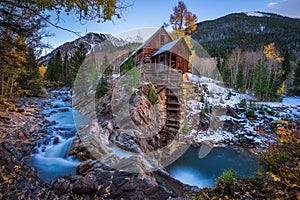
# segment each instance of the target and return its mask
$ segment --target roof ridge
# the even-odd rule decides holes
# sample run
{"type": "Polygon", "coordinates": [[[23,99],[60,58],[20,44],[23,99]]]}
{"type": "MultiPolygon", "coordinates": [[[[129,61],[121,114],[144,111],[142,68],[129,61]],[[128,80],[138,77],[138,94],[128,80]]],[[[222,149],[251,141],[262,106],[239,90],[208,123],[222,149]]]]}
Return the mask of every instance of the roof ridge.
{"type": "Polygon", "coordinates": [[[175,46],[182,38],[183,40],[182,36],[181,38],[179,38],[168,43],[167,43],[157,50],[152,56],[153,57],[160,54],[165,52],[169,50],[175,46]]]}

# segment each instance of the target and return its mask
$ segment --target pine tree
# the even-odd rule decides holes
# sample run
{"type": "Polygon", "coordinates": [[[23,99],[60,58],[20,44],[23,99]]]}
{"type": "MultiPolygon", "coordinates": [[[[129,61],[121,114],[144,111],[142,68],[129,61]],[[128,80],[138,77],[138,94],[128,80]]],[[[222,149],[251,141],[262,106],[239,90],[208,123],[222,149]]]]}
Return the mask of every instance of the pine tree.
{"type": "Polygon", "coordinates": [[[184,117],[184,119],[182,131],[184,134],[188,134],[192,131],[191,130],[188,124],[188,121],[187,117],[184,117]]]}
{"type": "Polygon", "coordinates": [[[63,60],[62,75],[62,82],[67,83],[68,76],[68,72],[69,64],[68,56],[66,53],[63,60]]]}
{"type": "Polygon", "coordinates": [[[124,68],[123,72],[124,70],[123,74],[127,73],[129,71],[135,67],[133,57],[131,56],[129,56],[127,60],[124,64],[124,68]]]}
{"type": "Polygon", "coordinates": [[[256,116],[255,111],[257,110],[257,106],[251,101],[250,100],[249,107],[246,112],[245,114],[249,117],[255,117],[256,116]]]}
{"type": "Polygon", "coordinates": [[[298,62],[298,66],[296,67],[294,75],[293,86],[291,90],[291,93],[295,95],[300,96],[300,62],[298,62]]]}
{"type": "Polygon", "coordinates": [[[69,61],[69,66],[67,70],[67,85],[71,87],[73,84],[76,78],[77,73],[86,56],[86,52],[85,48],[83,44],[80,44],[77,50],[72,56],[69,61]]]}
{"type": "Polygon", "coordinates": [[[62,60],[60,51],[57,51],[57,52],[54,57],[53,57],[49,60],[47,69],[45,75],[46,80],[48,80],[52,82],[61,81],[62,81],[63,69],[63,62],[62,60]]]}
{"type": "Polygon", "coordinates": [[[238,91],[244,92],[244,80],[243,69],[241,65],[240,64],[239,69],[236,77],[235,84],[235,89],[240,90],[238,91]]]}
{"type": "Polygon", "coordinates": [[[221,62],[221,67],[220,71],[223,81],[229,83],[230,77],[230,72],[226,66],[227,58],[228,57],[227,53],[228,52],[224,53],[223,60],[222,64],[221,62]]]}
{"type": "Polygon", "coordinates": [[[26,71],[26,72],[21,75],[18,81],[20,83],[19,86],[17,95],[20,96],[38,96],[42,94],[42,83],[37,61],[35,56],[34,51],[31,47],[29,50],[28,48],[28,52],[26,55],[26,62],[24,66],[26,71]]]}
{"type": "Polygon", "coordinates": [[[221,71],[222,67],[221,60],[219,56],[218,55],[216,62],[216,66],[219,71],[221,71]]]}
{"type": "Polygon", "coordinates": [[[159,103],[159,101],[158,96],[153,85],[151,85],[153,84],[149,85],[149,98],[153,106],[154,105],[159,103]]]}
{"type": "Polygon", "coordinates": [[[290,55],[287,49],[284,51],[284,55],[283,59],[284,57],[282,64],[282,69],[284,73],[282,77],[282,82],[286,80],[287,77],[291,70],[290,55]]]}
{"type": "Polygon", "coordinates": [[[247,103],[246,99],[242,99],[239,104],[239,108],[241,108],[245,110],[247,109],[247,103]]]}
{"type": "Polygon", "coordinates": [[[62,52],[58,51],[55,56],[54,59],[55,59],[54,61],[55,65],[54,63],[55,69],[54,67],[55,71],[55,80],[58,81],[62,81],[63,75],[63,63],[61,53],[62,52]]]}
{"type": "Polygon", "coordinates": [[[108,88],[107,90],[108,85],[107,87],[107,82],[105,80],[103,76],[100,78],[100,79],[96,89],[96,98],[100,98],[104,96],[107,92],[108,88]]]}
{"type": "Polygon", "coordinates": [[[45,74],[45,79],[51,82],[54,81],[55,72],[54,69],[55,71],[54,66],[54,60],[52,57],[48,62],[47,68],[45,74]]]}
{"type": "Polygon", "coordinates": [[[260,100],[270,100],[270,78],[268,71],[266,67],[262,62],[261,59],[258,63],[258,64],[254,70],[253,81],[253,92],[254,92],[256,97],[260,100]]]}

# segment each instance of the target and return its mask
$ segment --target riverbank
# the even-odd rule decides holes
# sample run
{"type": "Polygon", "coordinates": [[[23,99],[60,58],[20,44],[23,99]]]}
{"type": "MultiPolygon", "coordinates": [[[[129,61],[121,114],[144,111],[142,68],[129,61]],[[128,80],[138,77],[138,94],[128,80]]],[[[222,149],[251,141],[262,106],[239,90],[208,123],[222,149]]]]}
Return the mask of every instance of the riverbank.
{"type": "MultiPolygon", "coordinates": [[[[74,132],[72,128],[64,127],[61,123],[67,118],[55,122],[56,117],[63,113],[65,114],[71,110],[63,105],[70,104],[70,98],[66,97],[61,98],[61,91],[57,91],[49,94],[48,98],[31,98],[21,99],[3,110],[1,114],[1,132],[0,159],[1,167],[0,189],[1,199],[34,199],[38,198],[43,199],[62,199],[66,198],[81,199],[89,199],[100,198],[113,199],[117,198],[134,199],[146,198],[153,199],[165,199],[172,197],[180,196],[192,188],[175,180],[170,177],[162,170],[155,172],[147,172],[141,167],[138,173],[129,173],[116,170],[102,164],[96,160],[88,160],[83,156],[73,175],[66,174],[58,179],[52,173],[48,174],[52,179],[40,179],[43,175],[39,169],[35,166],[36,170],[32,166],[33,162],[27,161],[37,156],[43,156],[43,154],[52,154],[54,149],[56,149],[64,143],[63,135],[73,139],[74,132]]],[[[82,148],[76,149],[76,143],[80,143],[80,139],[76,138],[73,143],[69,153],[76,157],[87,152],[82,148]]],[[[50,168],[60,163],[49,163],[49,159],[41,160],[37,159],[37,166],[47,165],[50,168]]]]}
{"type": "MultiPolygon", "coordinates": [[[[1,141],[0,148],[0,163],[2,167],[0,173],[0,199],[32,199],[36,198],[47,199],[60,199],[69,198],[78,199],[82,198],[87,199],[101,198],[110,199],[122,198],[127,199],[138,199],[142,198],[157,199],[166,199],[170,197],[180,197],[185,196],[191,198],[213,199],[219,197],[243,198],[262,197],[276,197],[277,194],[271,192],[273,189],[281,191],[284,185],[277,180],[284,180],[284,178],[276,174],[262,174],[253,178],[239,179],[234,178],[231,182],[227,183],[217,182],[213,189],[200,189],[184,184],[169,176],[167,172],[163,170],[159,170],[155,172],[147,172],[140,166],[139,172],[134,174],[113,169],[90,157],[85,149],[80,144],[81,142],[79,137],[72,138],[75,134],[73,128],[61,124],[65,119],[55,122],[55,118],[72,111],[65,106],[70,104],[71,99],[67,91],[54,91],[46,98],[31,98],[21,99],[14,104],[9,104],[1,109],[0,120],[1,141]],[[57,179],[57,177],[44,185],[36,170],[27,162],[30,155],[38,155],[54,147],[58,147],[65,142],[66,137],[74,139],[70,148],[69,155],[71,154],[81,161],[75,169],[74,175],[65,175],[57,179]],[[255,185],[265,184],[263,190],[255,185]],[[52,133],[57,132],[58,136],[52,133]],[[61,96],[64,92],[65,96],[61,96]]],[[[278,196],[295,195],[291,190],[299,188],[297,185],[298,177],[296,168],[291,168],[295,174],[295,178],[291,179],[294,183],[287,186],[289,192],[280,194],[278,196]]],[[[291,161],[287,160],[285,164],[278,167],[288,166],[291,161]]],[[[290,156],[297,161],[299,154],[290,156]]],[[[39,164],[49,164],[48,160],[44,160],[45,163],[39,164]]],[[[142,163],[141,160],[136,160],[135,163],[142,163]]],[[[58,163],[50,163],[49,167],[58,163]]],[[[107,123],[104,127],[108,127],[107,123]]],[[[99,109],[104,108],[100,106],[99,109]]]]}
{"type": "Polygon", "coordinates": [[[41,113],[44,105],[40,98],[29,98],[21,99],[14,103],[8,102],[1,104],[0,119],[0,130],[1,134],[0,145],[0,167],[0,199],[30,199],[39,198],[43,199],[50,198],[54,199],[54,193],[44,186],[42,184],[36,172],[32,167],[28,165],[26,159],[33,151],[35,147],[35,142],[44,136],[40,132],[45,124],[49,123],[41,113]]]}

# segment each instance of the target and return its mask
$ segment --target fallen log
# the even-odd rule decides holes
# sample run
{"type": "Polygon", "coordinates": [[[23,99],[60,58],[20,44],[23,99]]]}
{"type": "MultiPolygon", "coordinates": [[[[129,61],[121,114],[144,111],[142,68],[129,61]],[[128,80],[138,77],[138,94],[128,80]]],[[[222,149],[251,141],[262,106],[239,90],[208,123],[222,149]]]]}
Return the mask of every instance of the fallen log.
{"type": "Polygon", "coordinates": [[[226,106],[227,110],[227,113],[226,114],[235,118],[240,119],[241,117],[235,112],[233,108],[232,108],[228,105],[226,106]]]}

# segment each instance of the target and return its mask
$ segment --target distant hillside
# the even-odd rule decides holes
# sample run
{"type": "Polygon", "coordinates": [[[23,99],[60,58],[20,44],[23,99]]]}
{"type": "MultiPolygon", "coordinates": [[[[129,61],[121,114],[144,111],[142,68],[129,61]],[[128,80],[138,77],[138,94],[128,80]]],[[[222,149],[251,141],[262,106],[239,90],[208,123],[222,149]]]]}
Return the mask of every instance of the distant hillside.
{"type": "MultiPolygon", "coordinates": [[[[212,56],[215,56],[218,52],[238,47],[255,50],[255,49],[260,48],[269,43],[274,42],[281,51],[286,47],[293,56],[300,60],[300,19],[284,17],[276,14],[259,12],[253,12],[249,13],[241,13],[231,14],[214,20],[198,23],[197,29],[192,34],[192,38],[199,42],[212,56]]],[[[79,44],[83,44],[86,48],[86,53],[89,53],[95,46],[100,45],[105,41],[111,45],[118,48],[125,45],[131,45],[130,42],[119,39],[109,34],[88,33],[87,35],[71,42],[68,42],[55,49],[50,53],[40,58],[39,63],[47,64],[50,58],[54,56],[59,49],[63,58],[66,54],[71,57],[79,44]]],[[[132,45],[137,45],[134,42],[132,45]]]]}
{"type": "Polygon", "coordinates": [[[274,41],[277,47],[282,51],[286,47],[293,56],[300,59],[300,19],[284,17],[276,14],[259,12],[251,12],[249,13],[245,13],[231,14],[214,20],[198,23],[197,30],[192,33],[192,38],[199,42],[201,45],[211,53],[215,53],[219,50],[224,50],[233,49],[237,47],[254,50],[274,41]]]}
{"type": "Polygon", "coordinates": [[[51,57],[52,57],[59,51],[61,52],[62,58],[62,60],[67,53],[69,59],[77,49],[77,47],[81,44],[83,44],[86,50],[85,54],[88,54],[95,46],[102,45],[107,45],[115,47],[118,47],[126,45],[127,43],[126,41],[116,38],[109,34],[88,33],[88,34],[71,42],[67,42],[55,49],[50,53],[44,56],[39,59],[39,63],[42,64],[43,62],[46,66],[51,57]]]}

